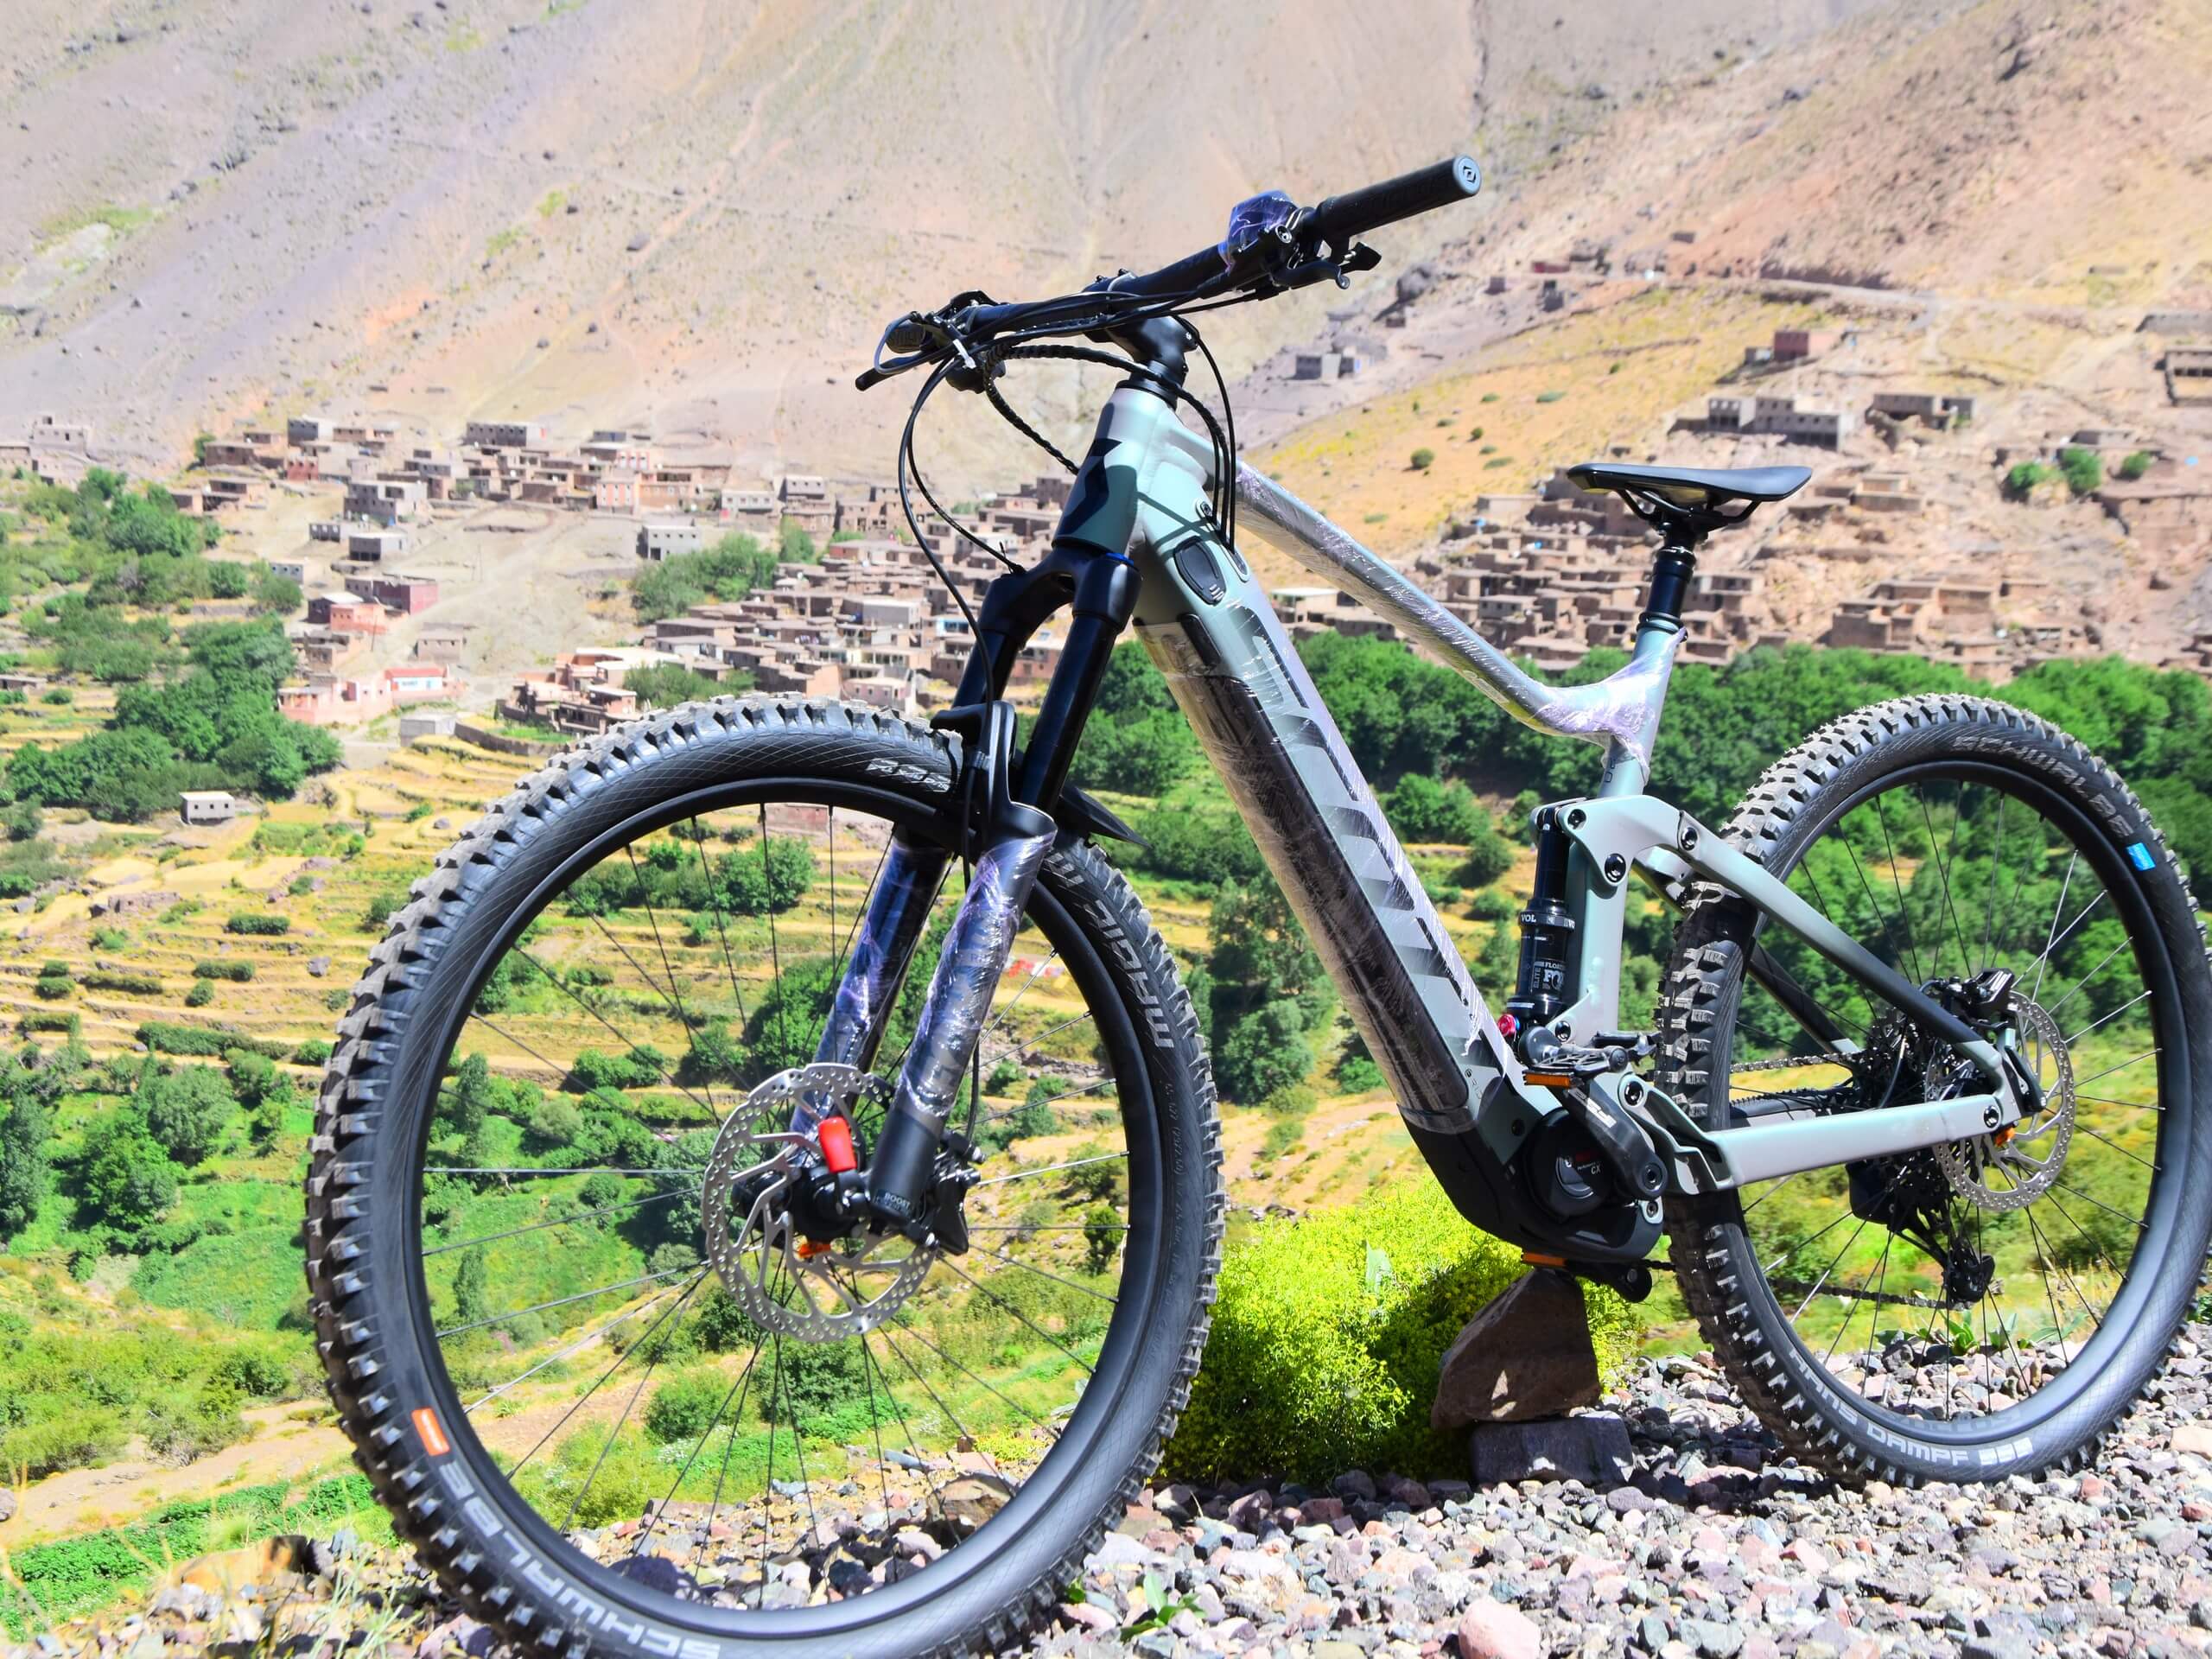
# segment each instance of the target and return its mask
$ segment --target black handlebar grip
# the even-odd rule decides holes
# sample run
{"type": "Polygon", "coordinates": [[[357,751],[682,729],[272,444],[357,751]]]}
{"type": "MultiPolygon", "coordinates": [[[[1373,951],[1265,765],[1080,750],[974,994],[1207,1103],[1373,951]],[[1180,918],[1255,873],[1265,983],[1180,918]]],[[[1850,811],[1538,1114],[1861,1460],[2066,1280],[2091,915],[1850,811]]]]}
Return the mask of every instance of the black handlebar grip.
{"type": "Polygon", "coordinates": [[[1373,229],[1472,198],[1480,188],[1480,172],[1471,158],[1461,156],[1324,201],[1315,207],[1301,226],[1340,250],[1355,238],[1373,229]]]}

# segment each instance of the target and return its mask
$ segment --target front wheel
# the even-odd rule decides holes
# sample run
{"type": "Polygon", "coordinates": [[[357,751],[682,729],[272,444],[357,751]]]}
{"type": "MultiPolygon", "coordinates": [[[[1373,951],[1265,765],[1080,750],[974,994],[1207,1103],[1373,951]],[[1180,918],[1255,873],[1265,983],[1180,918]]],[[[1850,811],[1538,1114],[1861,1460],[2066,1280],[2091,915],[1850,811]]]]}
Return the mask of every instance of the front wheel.
{"type": "MultiPolygon", "coordinates": [[[[2137,801],[2107,768],[2046,721],[1989,700],[1929,696],[1885,703],[1836,721],[1770,769],[1728,826],[1727,837],[1840,928],[2013,1053],[2035,1096],[2019,1123],[1993,1135],[1784,1178],[1671,1205],[1668,1232],[1685,1298],[1737,1388],[1793,1452],[1839,1475],[1892,1481],[1992,1479],[2081,1464],[2158,1372],[2196,1295],[2212,1228],[2212,987],[2202,930],[2183,876],[2137,801]]],[[[1974,1093],[1979,1077],[1891,1007],[1729,895],[1705,888],[1688,907],[1666,977],[1658,1080],[1715,1131],[1974,1093]],[[1748,973],[1755,944],[1788,976],[1748,973]]]]}
{"type": "Polygon", "coordinates": [[[340,1421],[397,1527],[464,1605],[525,1651],[910,1656],[1002,1649],[1051,1603],[1158,1459],[1203,1348],[1224,1216],[1213,1095],[1192,1013],[1164,946],[1128,886],[1086,845],[1065,837],[1045,866],[954,1118],[969,1185],[957,1217],[917,1240],[823,1227],[803,1205],[789,1129],[794,1094],[835,1097],[863,1161],[963,877],[955,856],[871,1074],[812,1062],[832,993],[893,838],[949,848],[958,753],[946,737],[860,708],[753,699],[688,706],[569,753],[491,810],[417,887],[359,987],[323,1090],[308,1186],[308,1281],[340,1421]]]}

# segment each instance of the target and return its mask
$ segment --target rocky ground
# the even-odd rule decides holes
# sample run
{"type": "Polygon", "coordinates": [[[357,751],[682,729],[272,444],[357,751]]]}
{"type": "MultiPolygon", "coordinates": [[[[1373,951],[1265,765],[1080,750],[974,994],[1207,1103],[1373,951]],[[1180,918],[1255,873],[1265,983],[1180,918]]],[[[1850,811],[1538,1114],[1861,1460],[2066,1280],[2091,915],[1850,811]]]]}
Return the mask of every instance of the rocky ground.
{"type": "MultiPolygon", "coordinates": [[[[1783,1459],[1709,1364],[1694,1357],[1644,1362],[1607,1405],[1626,1421],[1633,1471],[1627,1484],[1416,1482],[1381,1472],[1346,1471],[1322,1492],[1297,1488],[1157,1486],[1090,1559],[1081,1592],[1022,1652],[1038,1656],[1234,1654],[1503,1659],[1628,1652],[1680,1659],[1897,1655],[2164,1655],[2212,1649],[2212,1423],[2205,1421],[2212,1327],[2193,1326],[2171,1372],[2107,1446],[2094,1473],[1994,1486],[1843,1491],[1783,1459]]],[[[194,1563],[142,1609],[80,1621],[11,1652],[23,1659],[91,1654],[151,1659],[201,1652],[466,1654],[498,1659],[490,1635],[442,1605],[416,1568],[340,1538],[279,1541],[194,1563]]]]}

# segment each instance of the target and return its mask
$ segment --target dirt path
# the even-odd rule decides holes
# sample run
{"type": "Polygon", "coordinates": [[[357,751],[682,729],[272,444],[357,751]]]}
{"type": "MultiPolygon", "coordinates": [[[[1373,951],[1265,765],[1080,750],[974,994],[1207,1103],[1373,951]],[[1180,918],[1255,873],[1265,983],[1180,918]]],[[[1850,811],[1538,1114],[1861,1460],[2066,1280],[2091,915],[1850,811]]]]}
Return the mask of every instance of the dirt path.
{"type": "Polygon", "coordinates": [[[166,1503],[213,1497],[230,1488],[281,1481],[300,1481],[338,1472],[349,1458],[351,1444],[326,1416],[315,1422],[297,1418],[307,1404],[296,1402],[249,1408],[241,1413],[253,1431],[251,1438],[180,1468],[146,1456],[143,1444],[135,1440],[124,1456],[101,1467],[67,1471],[35,1484],[19,1493],[20,1510],[5,1528],[4,1541],[12,1548],[54,1535],[73,1534],[128,1521],[166,1503]]]}

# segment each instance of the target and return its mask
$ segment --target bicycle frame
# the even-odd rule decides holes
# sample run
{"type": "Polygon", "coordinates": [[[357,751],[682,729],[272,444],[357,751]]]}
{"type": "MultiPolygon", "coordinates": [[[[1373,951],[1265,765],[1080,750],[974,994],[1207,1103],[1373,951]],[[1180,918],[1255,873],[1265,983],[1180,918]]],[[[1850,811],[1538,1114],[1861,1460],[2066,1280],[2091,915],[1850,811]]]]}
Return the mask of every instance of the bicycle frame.
{"type": "MultiPolygon", "coordinates": [[[[1703,1192],[1988,1133],[2020,1116],[2018,1090],[1997,1048],[1702,824],[1644,792],[1681,625],[1647,612],[1627,665],[1605,680],[1571,689],[1543,685],[1330,521],[1256,472],[1239,467],[1236,500],[1262,536],[1384,616],[1531,728],[1605,747],[1598,793],[1554,809],[1570,842],[1566,884],[1578,943],[1570,999],[1549,1027],[1559,1039],[1615,1032],[1628,880],[1632,874],[1677,899],[1693,877],[1736,894],[1974,1061],[1989,1090],[1940,1102],[1790,1116],[1711,1132],[1643,1080],[1620,1071],[1578,1079],[1582,1098],[1535,1080],[1486,1005],[1249,566],[1212,520],[1212,451],[1160,396],[1128,381],[1110,397],[1045,564],[992,584],[957,709],[938,721],[969,731],[968,762],[996,788],[997,809],[968,810],[975,874],[947,938],[870,1178],[872,1192],[923,1179],[1054,830],[1039,808],[1085,828],[1119,828],[1060,785],[1113,641],[1131,621],[1236,804],[1394,1092],[1408,1131],[1464,1215],[1485,1230],[1576,1263],[1640,1260],[1658,1233],[1656,1198],[1566,1220],[1535,1202],[1519,1161],[1541,1125],[1568,1110],[1620,1113],[1640,1128],[1664,1162],[1668,1191],[1703,1192]],[[1014,655],[1046,616],[1071,601],[1076,618],[1012,793],[1011,717],[995,719],[1014,655]]],[[[948,855],[902,840],[872,903],[822,1047],[822,1056],[865,1065],[948,855]]],[[[1164,1019],[1154,1010],[1153,1044],[1171,1046],[1164,1019]]]]}

